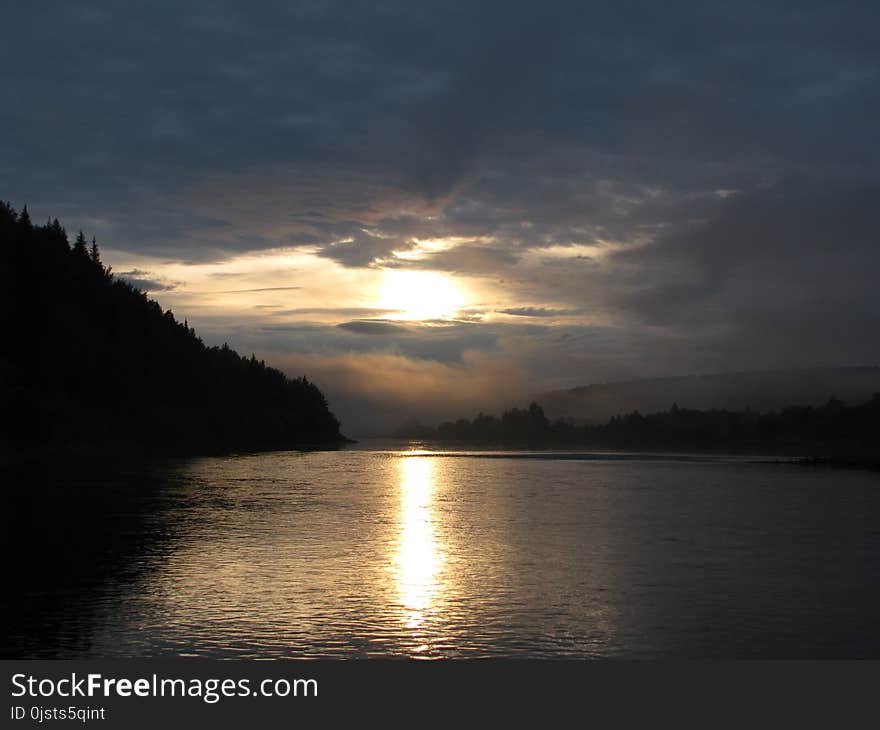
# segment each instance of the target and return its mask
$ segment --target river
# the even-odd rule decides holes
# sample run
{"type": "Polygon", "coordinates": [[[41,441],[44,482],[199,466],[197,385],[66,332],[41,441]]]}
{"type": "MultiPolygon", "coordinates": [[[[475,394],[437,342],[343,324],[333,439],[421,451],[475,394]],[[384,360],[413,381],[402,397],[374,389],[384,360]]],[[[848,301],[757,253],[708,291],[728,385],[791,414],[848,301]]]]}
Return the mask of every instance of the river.
{"type": "Polygon", "coordinates": [[[423,451],[400,445],[366,446],[335,451],[274,453],[107,465],[100,470],[49,465],[8,485],[7,535],[15,545],[8,550],[3,656],[68,658],[156,656],[255,657],[445,657],[647,658],[662,657],[880,657],[880,475],[872,472],[811,467],[741,458],[615,454],[423,451]]]}

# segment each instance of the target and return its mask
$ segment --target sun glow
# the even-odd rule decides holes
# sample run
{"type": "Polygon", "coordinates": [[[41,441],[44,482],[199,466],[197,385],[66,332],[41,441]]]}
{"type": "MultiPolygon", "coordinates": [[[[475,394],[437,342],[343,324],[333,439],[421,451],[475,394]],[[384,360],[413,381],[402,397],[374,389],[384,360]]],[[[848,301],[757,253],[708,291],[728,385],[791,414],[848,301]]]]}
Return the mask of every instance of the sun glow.
{"type": "Polygon", "coordinates": [[[466,298],[451,277],[436,272],[414,271],[386,271],[378,307],[398,312],[390,318],[409,320],[428,320],[454,317],[466,303],[466,298]]]}

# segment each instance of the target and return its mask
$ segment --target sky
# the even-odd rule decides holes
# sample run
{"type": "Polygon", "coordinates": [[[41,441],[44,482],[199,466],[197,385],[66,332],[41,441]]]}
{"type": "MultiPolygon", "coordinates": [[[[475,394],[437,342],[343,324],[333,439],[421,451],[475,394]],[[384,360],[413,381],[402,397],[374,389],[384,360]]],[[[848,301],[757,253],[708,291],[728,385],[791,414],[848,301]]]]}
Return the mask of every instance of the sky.
{"type": "Polygon", "coordinates": [[[229,345],[320,384],[350,433],[377,433],[413,418],[424,422],[517,404],[542,390],[633,378],[759,369],[880,364],[880,219],[880,52],[877,2],[428,2],[191,2],[21,2],[6,10],[0,33],[0,196],[38,221],[57,216],[69,231],[96,237],[107,263],[195,328],[207,343],[229,345]]]}

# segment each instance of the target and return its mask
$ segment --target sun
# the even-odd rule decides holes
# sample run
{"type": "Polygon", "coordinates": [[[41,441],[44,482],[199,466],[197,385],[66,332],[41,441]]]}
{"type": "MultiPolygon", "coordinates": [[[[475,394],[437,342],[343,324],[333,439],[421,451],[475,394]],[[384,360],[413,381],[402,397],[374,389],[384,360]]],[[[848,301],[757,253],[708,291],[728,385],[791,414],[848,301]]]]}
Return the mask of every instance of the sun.
{"type": "Polygon", "coordinates": [[[397,311],[388,318],[408,320],[428,320],[454,317],[466,303],[466,297],[451,277],[437,272],[413,271],[386,271],[382,286],[378,307],[397,311]]]}

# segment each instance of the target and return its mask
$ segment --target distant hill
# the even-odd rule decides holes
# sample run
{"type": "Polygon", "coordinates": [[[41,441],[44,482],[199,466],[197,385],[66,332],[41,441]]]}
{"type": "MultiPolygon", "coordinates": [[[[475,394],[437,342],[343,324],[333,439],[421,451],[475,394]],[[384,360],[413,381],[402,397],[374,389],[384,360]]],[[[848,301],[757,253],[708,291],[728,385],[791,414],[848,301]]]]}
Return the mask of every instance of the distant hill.
{"type": "Polygon", "coordinates": [[[686,409],[673,405],[669,410],[647,414],[634,412],[610,418],[606,424],[578,425],[560,420],[550,421],[539,404],[532,402],[526,410],[514,408],[497,417],[481,413],[471,420],[465,418],[443,423],[436,427],[413,427],[399,434],[402,438],[472,447],[613,449],[617,450],[771,454],[806,457],[821,463],[876,468],[880,467],[880,392],[866,402],[849,406],[834,398],[819,407],[795,405],[771,412],[686,409]]]}
{"type": "Polygon", "coordinates": [[[227,346],[207,347],[191,328],[130,283],[115,278],[102,261],[95,241],[90,246],[80,232],[72,246],[57,219],[43,226],[33,225],[25,208],[21,213],[0,201],[0,413],[0,457],[28,451],[115,446],[151,452],[170,453],[286,448],[335,444],[345,440],[322,392],[304,377],[291,379],[252,356],[244,358],[227,346]]]}
{"type": "Polygon", "coordinates": [[[747,408],[758,411],[778,410],[793,404],[819,406],[833,397],[850,404],[864,403],[880,390],[880,367],[839,368],[762,371],[661,378],[596,384],[565,390],[559,390],[533,395],[531,399],[541,403],[548,417],[555,420],[560,418],[576,423],[604,423],[614,416],[635,411],[650,413],[663,411],[675,404],[681,408],[701,410],[719,409],[728,410],[742,410],[747,408]]]}

